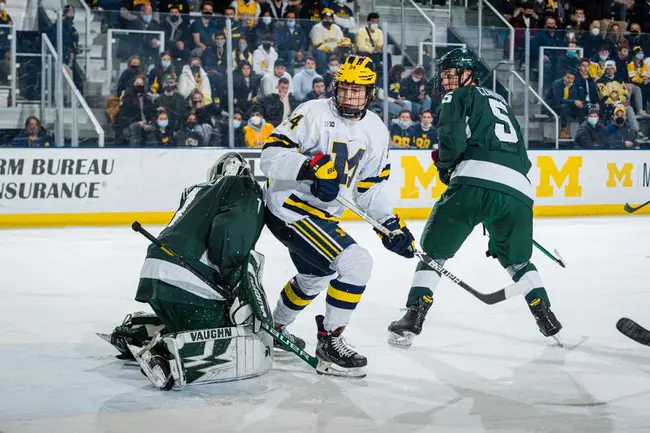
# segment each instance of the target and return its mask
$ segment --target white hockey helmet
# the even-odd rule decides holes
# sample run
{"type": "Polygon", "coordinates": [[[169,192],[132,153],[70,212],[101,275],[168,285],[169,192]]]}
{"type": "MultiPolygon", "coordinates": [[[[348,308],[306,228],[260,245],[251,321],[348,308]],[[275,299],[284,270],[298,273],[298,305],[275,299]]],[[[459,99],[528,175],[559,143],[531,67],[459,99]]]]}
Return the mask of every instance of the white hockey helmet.
{"type": "Polygon", "coordinates": [[[254,180],[254,176],[252,172],[251,167],[247,160],[243,156],[236,152],[228,152],[217,159],[217,160],[211,167],[208,172],[208,180],[213,181],[222,176],[247,176],[254,180]]]}

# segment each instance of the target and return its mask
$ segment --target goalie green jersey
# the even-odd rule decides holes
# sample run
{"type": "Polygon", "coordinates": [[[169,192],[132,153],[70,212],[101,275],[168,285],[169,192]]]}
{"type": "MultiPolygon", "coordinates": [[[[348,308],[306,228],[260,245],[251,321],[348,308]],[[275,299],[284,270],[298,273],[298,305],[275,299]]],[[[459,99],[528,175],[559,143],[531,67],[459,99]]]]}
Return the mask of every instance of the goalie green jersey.
{"type": "Polygon", "coordinates": [[[502,96],[480,86],[465,86],[445,95],[442,100],[438,123],[439,143],[439,159],[436,165],[440,169],[452,170],[450,185],[457,184],[467,184],[500,191],[513,196],[532,207],[534,199],[531,183],[526,176],[531,166],[517,120],[511,112],[510,108],[502,96]]]}
{"type": "MultiPolygon", "coordinates": [[[[205,277],[229,291],[237,285],[245,271],[242,267],[246,264],[250,253],[259,238],[264,222],[264,208],[260,186],[252,178],[241,176],[223,176],[214,181],[196,185],[183,192],[180,206],[170,223],[159,235],[159,240],[181,256],[205,277]]],[[[148,249],[144,265],[141,271],[136,300],[142,302],[154,300],[211,308],[224,298],[159,248],[152,244],[148,249]]]]}

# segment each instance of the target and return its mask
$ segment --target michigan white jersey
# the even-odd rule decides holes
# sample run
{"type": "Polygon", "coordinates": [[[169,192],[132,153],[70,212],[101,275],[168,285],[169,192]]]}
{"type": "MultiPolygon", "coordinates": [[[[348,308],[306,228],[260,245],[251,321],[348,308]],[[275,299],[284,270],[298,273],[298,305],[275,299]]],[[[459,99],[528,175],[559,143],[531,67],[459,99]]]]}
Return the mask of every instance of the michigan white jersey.
{"type": "Polygon", "coordinates": [[[296,180],[299,170],[308,159],[320,153],[332,155],[339,175],[340,194],[352,199],[375,219],[382,222],[392,215],[392,207],[382,192],[390,173],[389,154],[390,139],[387,128],[378,116],[369,110],[360,121],[347,120],[339,116],[332,98],[305,102],[295,109],[290,117],[277,127],[266,142],[261,155],[261,169],[270,181],[265,193],[267,206],[274,215],[289,223],[311,216],[329,220],[337,220],[345,210],[337,201],[323,202],[310,193],[310,182],[296,180]]]}

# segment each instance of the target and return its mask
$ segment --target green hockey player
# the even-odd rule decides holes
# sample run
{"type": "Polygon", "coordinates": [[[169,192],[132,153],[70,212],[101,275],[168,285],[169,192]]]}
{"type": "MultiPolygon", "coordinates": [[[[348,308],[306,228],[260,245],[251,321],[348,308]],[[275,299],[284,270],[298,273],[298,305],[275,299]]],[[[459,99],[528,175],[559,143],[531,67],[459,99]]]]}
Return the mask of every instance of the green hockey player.
{"type": "Polygon", "coordinates": [[[264,257],[253,250],[264,224],[264,207],[261,188],[252,173],[249,163],[238,153],[230,152],[220,157],[209,171],[208,181],[185,189],[180,205],[169,225],[158,235],[161,243],[177,254],[215,285],[232,295],[225,298],[156,245],[150,245],[142,268],[135,300],[151,305],[155,315],[131,314],[110,336],[111,343],[120,351],[122,359],[134,356],[151,382],[160,389],[181,388],[186,384],[225,381],[257,376],[268,371],[272,364],[272,340],[265,332],[259,332],[259,324],[253,315],[252,302],[269,310],[264,294],[251,289],[260,279],[264,257]]]}
{"type": "MultiPolygon", "coordinates": [[[[531,167],[518,123],[502,96],[478,84],[479,60],[472,52],[465,49],[455,49],[441,57],[437,64],[438,78],[444,89],[439,116],[439,148],[431,153],[442,182],[449,186],[432,210],[422,235],[421,248],[441,265],[448,259],[452,258],[476,226],[483,223],[490,235],[489,254],[497,258],[515,282],[523,281],[531,287],[525,298],[542,334],[560,340],[556,334],[563,328],[551,310],[548,295],[535,266],[531,263],[533,220],[532,210],[534,198],[532,186],[526,175],[531,167]]],[[[419,335],[426,315],[433,302],[433,293],[440,280],[440,275],[421,261],[417,267],[406,303],[407,311],[403,318],[389,324],[389,344],[406,347],[410,346],[415,335],[419,335]]]]}

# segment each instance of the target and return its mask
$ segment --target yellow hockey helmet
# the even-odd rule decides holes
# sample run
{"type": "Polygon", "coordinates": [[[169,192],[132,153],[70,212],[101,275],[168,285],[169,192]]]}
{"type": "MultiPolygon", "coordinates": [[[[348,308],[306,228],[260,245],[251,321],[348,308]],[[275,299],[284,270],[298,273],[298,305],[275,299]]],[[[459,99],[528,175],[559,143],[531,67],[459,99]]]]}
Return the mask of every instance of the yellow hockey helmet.
{"type": "Polygon", "coordinates": [[[346,57],[344,61],[340,66],[334,77],[334,99],[339,113],[342,117],[349,118],[359,118],[364,116],[368,106],[374,98],[375,89],[375,85],[377,77],[374,64],[370,58],[357,55],[351,55],[346,57]],[[339,93],[341,85],[353,85],[364,86],[366,90],[363,100],[354,101],[349,98],[344,98],[339,93]]]}

